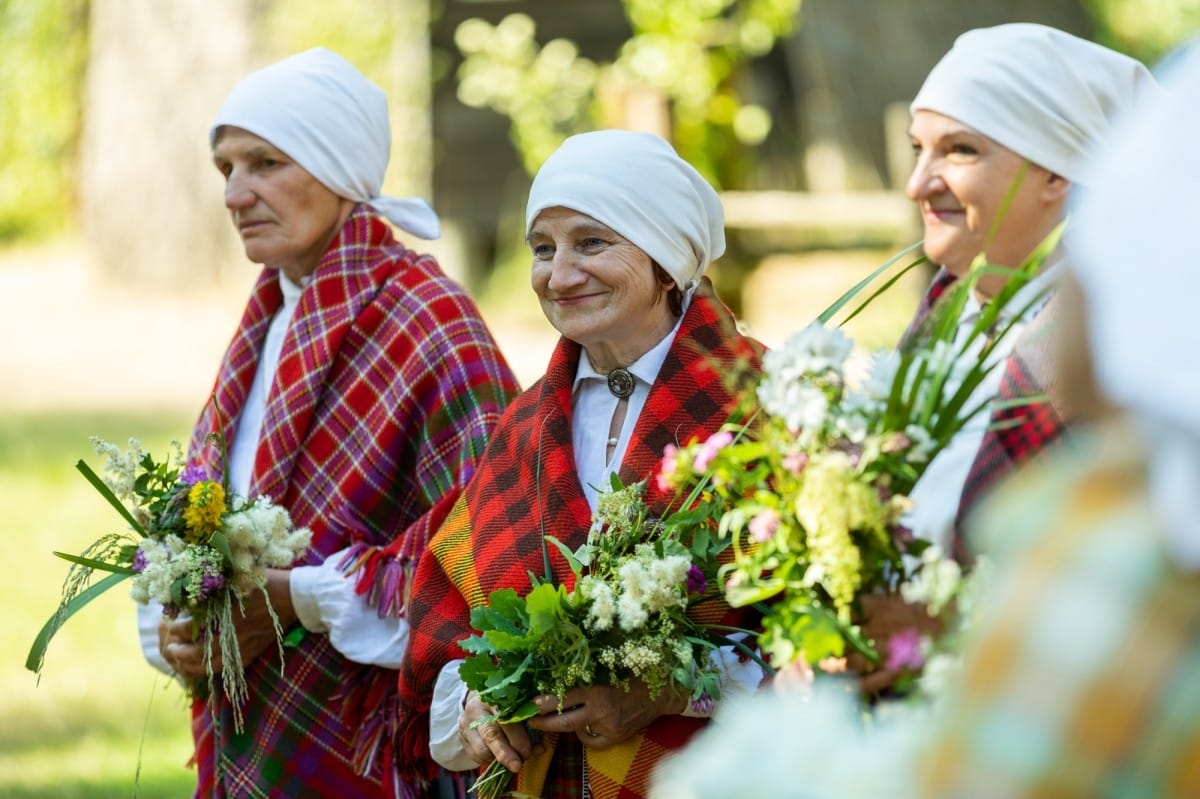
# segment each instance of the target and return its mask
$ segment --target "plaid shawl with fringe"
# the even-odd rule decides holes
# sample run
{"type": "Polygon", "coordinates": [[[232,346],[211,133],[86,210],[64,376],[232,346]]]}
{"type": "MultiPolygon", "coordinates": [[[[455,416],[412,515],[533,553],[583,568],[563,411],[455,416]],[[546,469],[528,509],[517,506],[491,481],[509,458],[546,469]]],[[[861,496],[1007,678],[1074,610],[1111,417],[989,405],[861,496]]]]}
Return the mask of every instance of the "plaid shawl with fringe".
{"type": "MultiPolygon", "coordinates": [[[[543,378],[510,406],[473,479],[419,564],[410,605],[411,643],[401,670],[401,733],[398,746],[401,765],[413,778],[426,778],[437,772],[429,754],[429,711],[436,674],[447,661],[466,656],[456,643],[471,633],[469,610],[484,603],[490,592],[502,587],[529,588],[529,573],[543,574],[543,532],[574,548],[584,542],[592,517],[575,469],[571,427],[572,384],[581,350],[578,344],[561,338],[543,378]]],[[[737,333],[731,314],[714,296],[706,280],[689,308],[637,422],[619,474],[626,485],[649,476],[661,460],[665,446],[707,436],[725,423],[740,391],[760,370],[761,345],[737,333]]],[[[645,796],[651,769],[665,754],[677,749],[707,721],[673,716],[660,718],[632,740],[605,751],[587,750],[588,779],[592,795],[599,799],[645,796]]],[[[528,762],[519,776],[517,790],[544,796],[577,794],[582,775],[550,767],[557,750],[579,745],[574,736],[547,736],[547,755],[528,762]]],[[[700,605],[703,620],[754,625],[719,599],[700,605]]],[[[556,577],[570,588],[574,579],[560,552],[551,546],[550,557],[556,577]]],[[[658,493],[651,480],[645,500],[652,511],[662,512],[670,498],[658,493]]]]}
{"type": "MultiPolygon", "coordinates": [[[[314,540],[302,563],[317,563],[352,545],[359,589],[382,615],[400,615],[406,574],[468,480],[505,405],[518,391],[517,383],[470,297],[428,256],[417,255],[396,241],[386,223],[359,205],[323,257],[301,297],[286,337],[266,410],[251,480],[252,495],[265,495],[287,508],[296,524],[312,528],[314,540]]],[[[198,701],[192,710],[201,797],[370,797],[403,795],[405,790],[394,771],[391,751],[396,701],[396,671],[347,661],[331,646],[328,636],[311,634],[287,651],[282,674],[278,657],[267,651],[245,670],[250,690],[244,734],[235,735],[229,704],[220,691],[212,706],[198,701]]],[[[256,283],[239,326],[221,364],[212,398],[194,429],[191,460],[219,468],[219,448],[205,438],[214,431],[230,442],[256,370],[267,328],[282,299],[276,270],[265,269],[256,283]]]]}
{"type": "MultiPolygon", "coordinates": [[[[1054,373],[1049,335],[1055,321],[1053,294],[1021,331],[1010,354],[999,368],[1003,371],[996,398],[996,406],[991,410],[988,429],[968,472],[956,514],[952,541],[953,555],[961,562],[970,564],[975,554],[964,530],[964,524],[977,505],[1000,481],[1040,452],[1057,443],[1066,429],[1066,409],[1047,398],[1010,407],[1004,407],[1005,401],[1046,395],[1053,383],[1054,373]]],[[[935,276],[901,342],[901,347],[908,346],[921,336],[933,316],[939,300],[956,280],[944,267],[935,276]]]]}

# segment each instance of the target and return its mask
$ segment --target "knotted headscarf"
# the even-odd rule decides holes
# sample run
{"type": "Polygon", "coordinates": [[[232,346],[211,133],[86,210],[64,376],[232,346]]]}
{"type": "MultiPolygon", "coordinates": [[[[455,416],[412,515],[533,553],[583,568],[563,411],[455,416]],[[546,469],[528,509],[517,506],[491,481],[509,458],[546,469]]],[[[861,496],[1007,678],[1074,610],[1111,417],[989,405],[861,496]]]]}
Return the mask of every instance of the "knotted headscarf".
{"type": "Polygon", "coordinates": [[[1014,23],[968,31],[958,37],[950,51],[934,66],[911,105],[910,111],[929,110],[962,122],[1026,159],[1074,183],[1086,180],[1087,164],[1109,130],[1113,118],[1133,107],[1138,96],[1156,88],[1151,74],[1140,62],[1107,48],[1053,28],[1031,23],[1014,23]]]}
{"type": "Polygon", "coordinates": [[[380,194],[390,155],[391,134],[386,95],[345,59],[324,48],[314,48],[287,58],[247,75],[233,88],[217,114],[210,132],[210,144],[214,144],[221,126],[236,126],[271,143],[338,196],[370,205],[399,228],[423,239],[436,239],[440,233],[438,216],[422,198],[396,198],[380,194]]]}
{"type": "Polygon", "coordinates": [[[720,199],[711,185],[662,138],[654,134],[619,130],[603,130],[576,135],[567,139],[543,164],[533,181],[527,206],[526,234],[542,209],[560,206],[591,216],[633,243],[661,266],[686,293],[695,287],[709,264],[725,252],[724,214],[720,199]]]}
{"type": "Polygon", "coordinates": [[[1163,94],[1140,106],[1118,129],[1097,165],[1094,183],[1083,196],[1065,235],[1077,257],[1074,271],[1086,297],[1088,331],[1098,386],[1113,400],[1130,411],[1150,436],[1150,490],[1156,508],[1164,517],[1175,556],[1187,569],[1200,570],[1200,382],[1197,354],[1196,307],[1200,286],[1194,231],[1200,212],[1200,47],[1198,43],[1173,60],[1162,74],[1163,94]]]}

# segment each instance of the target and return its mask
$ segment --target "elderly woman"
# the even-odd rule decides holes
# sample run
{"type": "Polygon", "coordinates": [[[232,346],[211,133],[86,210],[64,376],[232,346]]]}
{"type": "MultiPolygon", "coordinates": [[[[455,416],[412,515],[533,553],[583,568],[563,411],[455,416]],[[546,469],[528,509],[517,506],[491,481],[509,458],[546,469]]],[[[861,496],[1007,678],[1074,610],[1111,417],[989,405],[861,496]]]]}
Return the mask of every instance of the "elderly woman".
{"type": "Polygon", "coordinates": [[[924,761],[921,796],[1200,797],[1200,636],[1200,372],[1196,369],[1194,232],[1200,164],[1200,49],[1193,45],[1160,71],[1164,92],[1126,117],[1078,204],[1066,235],[1074,256],[1062,294],[1062,390],[1073,407],[1090,411],[1068,447],[999,490],[981,509],[979,534],[1003,553],[992,599],[966,654],[964,684],[924,761]]]}
{"type": "MultiPolygon", "coordinates": [[[[1020,23],[968,31],[931,71],[912,103],[910,134],[917,161],[905,191],[919,206],[924,227],[924,249],[930,260],[941,267],[906,338],[915,338],[936,300],[954,280],[965,277],[980,254],[992,265],[1019,268],[1064,218],[1067,200],[1074,186],[1083,182],[1088,161],[1109,131],[1113,117],[1129,109],[1140,95],[1155,88],[1151,75],[1140,63],[1106,48],[1049,27],[1020,23]]],[[[1044,402],[998,410],[966,427],[932,463],[912,494],[915,506],[909,522],[917,535],[951,548],[966,561],[971,552],[957,534],[959,522],[991,484],[1061,435],[1066,410],[1044,402]]],[[[1051,323],[1049,292],[1062,255],[1055,252],[1040,273],[1006,308],[1024,310],[1010,332],[998,341],[992,355],[998,364],[972,397],[971,405],[997,394],[1002,398],[1029,397],[1043,393],[1050,375],[1044,334],[1051,323]]],[[[1005,274],[981,276],[959,319],[960,334],[965,337],[975,324],[982,307],[1005,285],[1005,274]]]]}
{"type": "MultiPolygon", "coordinates": [[[[438,219],[423,201],[382,196],[379,191],[388,161],[390,133],[386,96],[344,58],[316,48],[247,75],[229,94],[210,131],[213,162],[225,181],[225,203],[250,260],[264,265],[193,434],[189,456],[211,473],[226,469],[231,489],[243,496],[268,496],[313,533],[311,547],[295,568],[269,571],[266,592],[283,629],[294,628],[281,664],[269,609],[260,594],[253,595],[236,621],[249,691],[242,732],[235,730],[230,702],[220,690],[193,705],[199,797],[397,796],[402,793],[391,758],[397,668],[404,652],[408,626],[401,616],[407,573],[467,482],[516,382],[471,299],[432,260],[399,244],[387,222],[422,238],[437,237],[438,219]]],[[[140,617],[147,657],[186,679],[205,677],[204,653],[189,618],[160,625],[158,607],[140,617]]],[[[212,669],[221,672],[221,652],[214,652],[212,669]]]]}
{"type": "MultiPolygon", "coordinates": [[[[410,613],[413,634],[401,677],[402,765],[424,764],[417,776],[431,773],[430,752],[446,768],[466,770],[497,760],[517,774],[517,791],[542,796],[643,796],[652,766],[706,724],[710,708],[694,707],[669,689],[654,697],[635,680],[629,691],[608,686],[573,689],[563,697],[542,697],[543,714],[523,725],[472,724],[490,711],[458,678],[459,642],[471,632],[469,613],[495,589],[510,587],[527,593],[530,572],[543,573],[543,537],[551,535],[573,549],[584,543],[597,502],[596,486],[608,485],[613,471],[627,484],[646,478],[661,460],[665,446],[714,433],[726,421],[744,381],[758,372],[761,346],[739,334],[728,310],[717,299],[703,271],[724,251],[723,212],[715,191],[661,138],[645,133],[602,131],[571,137],[546,161],[533,182],[527,208],[527,238],[532,254],[531,284],[547,318],[562,335],[543,378],[509,407],[469,487],[432,543],[417,573],[410,613]]],[[[725,658],[726,693],[760,682],[760,669],[725,658]]],[[[575,580],[565,561],[551,548],[553,576],[569,587],[575,580]]],[[[651,513],[662,512],[669,500],[650,482],[645,499],[651,513]]],[[[737,620],[721,600],[717,616],[737,620]]]]}

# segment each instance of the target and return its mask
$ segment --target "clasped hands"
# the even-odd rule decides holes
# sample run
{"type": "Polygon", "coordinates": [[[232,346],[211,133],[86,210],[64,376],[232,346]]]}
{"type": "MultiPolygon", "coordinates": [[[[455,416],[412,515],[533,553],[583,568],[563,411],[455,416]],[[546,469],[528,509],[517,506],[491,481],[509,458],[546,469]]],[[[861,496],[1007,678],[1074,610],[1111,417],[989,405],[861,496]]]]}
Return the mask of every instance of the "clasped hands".
{"type": "MultiPolygon", "coordinates": [[[[234,622],[242,666],[248,665],[265,651],[278,646],[275,627],[267,602],[268,595],[281,628],[286,630],[297,622],[291,602],[288,570],[270,569],[267,573],[266,597],[262,591],[254,591],[244,599],[240,608],[235,601],[232,615],[234,622]]],[[[209,671],[205,665],[204,642],[198,622],[185,613],[174,619],[163,619],[158,628],[160,655],[179,677],[189,681],[208,677],[209,671]]],[[[216,641],[211,641],[211,674],[221,674],[224,664],[221,649],[216,641]]]]}
{"type": "Polygon", "coordinates": [[[629,687],[599,686],[570,689],[560,698],[553,695],[543,695],[535,698],[540,713],[522,723],[504,724],[494,722],[476,723],[494,714],[494,709],[482,702],[476,691],[469,692],[458,722],[459,737],[467,754],[480,766],[496,760],[513,772],[519,771],[527,758],[544,751],[537,732],[575,734],[586,747],[606,749],[621,743],[639,732],[660,716],[678,714],[687,707],[687,699],[667,687],[652,699],[644,681],[634,678],[629,687]]]}

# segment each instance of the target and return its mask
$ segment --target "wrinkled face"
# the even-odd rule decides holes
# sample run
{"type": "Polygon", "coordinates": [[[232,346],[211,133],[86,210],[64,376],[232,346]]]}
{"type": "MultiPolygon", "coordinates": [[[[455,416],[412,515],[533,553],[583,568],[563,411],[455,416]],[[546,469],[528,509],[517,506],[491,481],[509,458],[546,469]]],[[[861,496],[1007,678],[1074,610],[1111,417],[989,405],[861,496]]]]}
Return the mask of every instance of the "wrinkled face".
{"type": "MultiPolygon", "coordinates": [[[[966,275],[975,256],[984,252],[990,263],[1013,267],[1019,266],[1060,220],[1068,181],[1033,164],[979,132],[951,118],[931,111],[917,110],[909,130],[917,162],[906,186],[907,195],[919,204],[924,228],[924,249],[929,258],[957,275],[966,275]],[[1010,192],[1014,192],[1009,206],[1000,213],[1010,192]]],[[[991,294],[988,288],[981,280],[980,293],[991,294]]]]}
{"type": "Polygon", "coordinates": [[[295,281],[315,270],[323,254],[353,208],[353,202],[334,194],[304,169],[264,139],[239,128],[228,126],[220,130],[212,152],[214,164],[226,180],[225,201],[235,227],[241,236],[247,256],[251,261],[281,270],[295,281]]]}
{"type": "Polygon", "coordinates": [[[532,255],[531,283],[546,317],[562,335],[584,346],[595,369],[602,371],[630,364],[661,341],[676,323],[664,298],[666,288],[656,280],[652,260],[646,253],[608,227],[589,216],[567,208],[555,207],[543,210],[532,223],[527,239],[532,255]]]}

